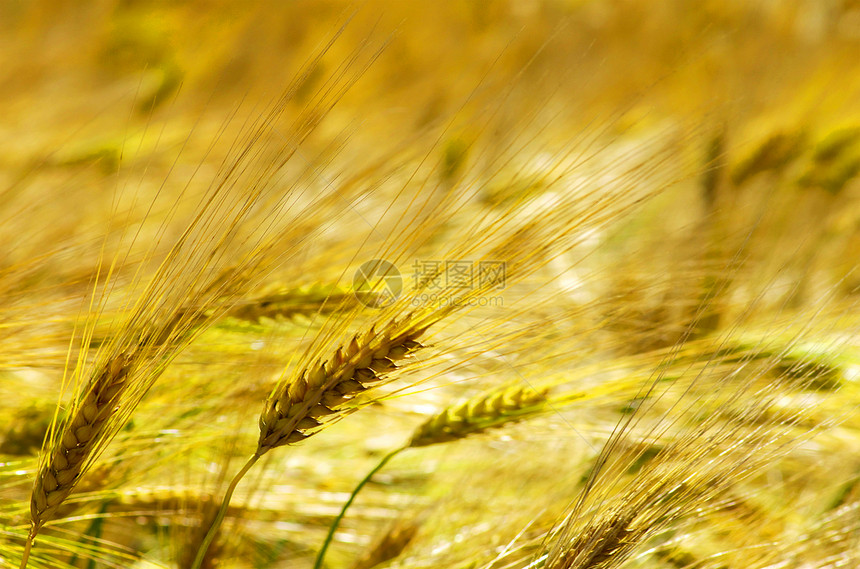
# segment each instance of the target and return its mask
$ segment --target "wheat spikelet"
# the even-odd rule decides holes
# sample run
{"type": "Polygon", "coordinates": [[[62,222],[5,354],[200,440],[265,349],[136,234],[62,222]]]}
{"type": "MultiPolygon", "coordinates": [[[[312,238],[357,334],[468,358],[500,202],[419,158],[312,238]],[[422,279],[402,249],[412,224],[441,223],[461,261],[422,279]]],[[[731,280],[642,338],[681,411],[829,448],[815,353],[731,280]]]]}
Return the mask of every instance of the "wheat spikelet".
{"type": "Polygon", "coordinates": [[[521,419],[542,408],[546,399],[547,389],[536,389],[529,386],[516,386],[476,397],[448,408],[426,421],[417,428],[408,446],[413,447],[427,446],[459,439],[492,428],[496,428],[521,419]]]}
{"type": "Polygon", "coordinates": [[[430,325],[418,322],[411,314],[400,320],[391,320],[377,331],[373,326],[363,335],[355,335],[349,343],[337,349],[333,356],[326,362],[319,362],[301,371],[297,377],[280,383],[265,404],[259,420],[260,433],[256,455],[260,456],[273,448],[300,441],[311,435],[321,425],[320,418],[336,413],[338,408],[358,393],[367,389],[370,385],[378,382],[397,368],[396,362],[412,354],[423,346],[417,341],[430,325]]]}

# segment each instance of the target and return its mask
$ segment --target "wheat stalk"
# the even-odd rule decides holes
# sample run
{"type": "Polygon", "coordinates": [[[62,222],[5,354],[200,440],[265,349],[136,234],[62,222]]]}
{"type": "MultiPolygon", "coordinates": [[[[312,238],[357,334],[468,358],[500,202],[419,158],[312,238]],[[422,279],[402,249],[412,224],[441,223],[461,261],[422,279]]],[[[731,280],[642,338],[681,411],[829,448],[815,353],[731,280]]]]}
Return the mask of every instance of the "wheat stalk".
{"type": "MultiPolygon", "coordinates": [[[[211,501],[207,501],[202,507],[200,514],[200,521],[199,525],[195,526],[188,538],[188,544],[180,557],[178,565],[180,569],[186,569],[193,566],[198,562],[195,553],[207,537],[215,518],[218,514],[217,502],[211,501]]],[[[207,569],[212,569],[218,565],[218,558],[221,553],[221,548],[217,543],[207,549],[206,554],[200,562],[201,567],[207,569]]]]}
{"type": "Polygon", "coordinates": [[[406,449],[434,445],[461,439],[526,418],[542,410],[546,401],[547,389],[536,389],[530,386],[516,386],[496,390],[450,406],[426,421],[416,429],[409,443],[388,453],[372,470],[367,473],[353,490],[338,515],[332,523],[314,564],[314,569],[322,569],[325,555],[343,518],[360,491],[389,461],[406,449]]]}

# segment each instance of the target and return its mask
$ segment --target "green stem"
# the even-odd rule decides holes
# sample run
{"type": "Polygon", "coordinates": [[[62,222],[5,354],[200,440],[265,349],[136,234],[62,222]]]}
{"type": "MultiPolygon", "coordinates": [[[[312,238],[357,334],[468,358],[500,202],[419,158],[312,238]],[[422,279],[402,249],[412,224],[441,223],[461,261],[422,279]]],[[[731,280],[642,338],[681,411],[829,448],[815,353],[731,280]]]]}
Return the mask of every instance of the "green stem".
{"type": "MultiPolygon", "coordinates": [[[[94,544],[98,543],[102,536],[104,523],[106,518],[105,515],[109,506],[109,503],[104,503],[100,510],[100,517],[94,520],[87,534],[90,536],[94,544]]],[[[95,557],[91,557],[87,565],[87,569],[96,569],[97,563],[95,557]]]]}
{"type": "Polygon", "coordinates": [[[202,565],[209,547],[214,540],[219,530],[227,511],[233,494],[238,484],[244,476],[259,459],[263,455],[259,454],[254,454],[232,480],[229,485],[216,516],[213,521],[199,549],[192,565],[190,569],[200,569],[202,565]]]}
{"type": "Polygon", "coordinates": [[[410,447],[401,447],[384,456],[380,462],[362,479],[353,491],[337,517],[334,519],[314,564],[314,569],[322,569],[325,554],[342,519],[360,491],[371,479],[374,475],[386,465],[391,459],[402,451],[410,447]]]}

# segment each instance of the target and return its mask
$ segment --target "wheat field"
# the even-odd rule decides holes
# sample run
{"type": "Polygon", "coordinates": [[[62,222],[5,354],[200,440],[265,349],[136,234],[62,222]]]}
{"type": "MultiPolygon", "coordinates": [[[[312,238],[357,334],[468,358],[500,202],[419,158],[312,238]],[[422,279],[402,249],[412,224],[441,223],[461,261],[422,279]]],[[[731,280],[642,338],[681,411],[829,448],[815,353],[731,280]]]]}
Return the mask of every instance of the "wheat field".
{"type": "Polygon", "coordinates": [[[860,567],[860,4],[851,0],[790,1],[594,0],[313,0],[231,2],[224,0],[6,0],[0,8],[0,568],[167,568],[734,569],[860,567]]]}

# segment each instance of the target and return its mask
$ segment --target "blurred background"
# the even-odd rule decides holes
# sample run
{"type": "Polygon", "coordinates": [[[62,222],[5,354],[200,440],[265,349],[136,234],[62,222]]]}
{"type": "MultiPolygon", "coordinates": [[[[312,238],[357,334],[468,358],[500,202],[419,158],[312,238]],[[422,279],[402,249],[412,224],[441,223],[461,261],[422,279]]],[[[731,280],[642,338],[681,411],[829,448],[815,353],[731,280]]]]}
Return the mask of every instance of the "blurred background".
{"type": "MultiPolygon", "coordinates": [[[[632,139],[668,124],[691,133],[682,141],[699,165],[689,176],[700,175],[701,195],[694,203],[676,204],[689,222],[691,206],[734,211],[727,217],[761,216],[760,195],[791,202],[778,224],[827,233],[835,262],[857,246],[856,177],[860,168],[860,72],[860,5],[850,0],[783,1],[577,0],[335,2],[330,0],[277,2],[41,1],[8,0],[0,5],[0,185],[7,211],[41,207],[41,230],[57,237],[82,232],[103,218],[104,197],[124,184],[160,186],[168,171],[218,168],[230,145],[212,142],[215,135],[247,120],[289,86],[310,59],[348,21],[342,36],[294,85],[283,128],[330,85],[325,81],[364,43],[386,44],[380,55],[303,144],[303,156],[369,163],[399,150],[426,152],[445,177],[463,179],[488,164],[474,148],[497,153],[524,139],[549,154],[574,139],[607,143],[632,139]],[[61,209],[33,202],[32,193],[62,186],[51,198],[74,206],[61,209]]],[[[30,254],[31,228],[14,227],[22,256],[30,254]]]]}
{"type": "MultiPolygon", "coordinates": [[[[767,344],[775,376],[831,374],[803,395],[846,391],[798,427],[798,440],[844,412],[846,429],[738,485],[710,518],[688,520],[646,545],[629,566],[667,569],[775,567],[777,560],[810,560],[809,568],[857,558],[857,521],[837,508],[858,506],[857,362],[835,349],[856,342],[856,324],[839,320],[856,315],[860,273],[860,0],[395,0],[337,1],[1,0],[0,16],[0,414],[11,426],[0,438],[3,526],[10,526],[0,567],[16,560],[38,451],[53,412],[75,322],[88,316],[80,305],[105,258],[130,259],[118,275],[135,273],[137,259],[156,259],[185,226],[200,194],[242,145],[233,142],[258,120],[272,120],[259,145],[261,163],[276,162],[283,149],[298,151],[276,178],[285,187],[342,188],[356,199],[334,229],[326,225],[296,264],[273,271],[256,295],[180,357],[109,453],[111,461],[41,547],[71,568],[96,566],[64,541],[111,540],[127,548],[104,566],[184,567],[225,480],[256,435],[256,412],[273,376],[316,330],[295,314],[315,314],[329,297],[351,298],[342,277],[363,219],[382,211],[400,213],[413,195],[459,206],[427,240],[426,258],[435,259],[475,219],[508,213],[528,230],[530,201],[578,187],[597,195],[621,176],[633,190],[656,195],[611,230],[583,240],[585,253],[552,257],[525,287],[542,301],[535,310],[507,311],[483,331],[509,332],[510,344],[471,337],[453,345],[439,341],[440,371],[408,397],[393,398],[268,462],[231,516],[230,533],[209,567],[310,567],[327,528],[358,480],[422,421],[458,398],[528,375],[561,390],[559,408],[582,396],[585,406],[490,435],[398,458],[367,488],[334,544],[328,567],[368,568],[380,563],[462,569],[526,566],[585,480],[616,423],[637,407],[636,390],[672,354],[703,364],[767,344]],[[684,344],[726,333],[744,338],[726,349],[684,344]],[[811,333],[817,348],[797,356],[796,328],[811,333]],[[192,420],[206,411],[216,417],[196,433],[192,420]],[[510,560],[492,561],[519,538],[510,560]],[[281,113],[263,115],[287,91],[281,113]],[[283,353],[248,351],[280,342],[283,353]]],[[[637,448],[627,476],[660,450],[637,448]]],[[[743,368],[756,355],[719,363],[743,368]]],[[[714,386],[742,374],[732,367],[714,386]]],[[[392,244],[384,239],[367,246],[373,252],[392,244]]]]}

